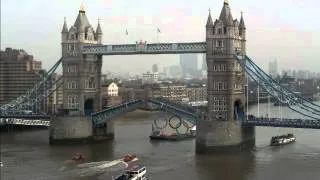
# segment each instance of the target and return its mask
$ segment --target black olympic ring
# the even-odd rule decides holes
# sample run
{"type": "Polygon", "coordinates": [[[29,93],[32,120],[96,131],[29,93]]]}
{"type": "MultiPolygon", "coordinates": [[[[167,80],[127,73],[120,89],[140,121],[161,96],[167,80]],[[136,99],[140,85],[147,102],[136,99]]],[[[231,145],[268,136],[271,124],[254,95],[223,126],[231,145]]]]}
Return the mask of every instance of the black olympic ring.
{"type": "Polygon", "coordinates": [[[178,129],[182,124],[182,122],[181,117],[174,115],[170,117],[169,120],[169,126],[173,129],[178,129]],[[173,118],[176,118],[174,117],[178,118],[179,122],[176,126],[176,128],[173,124],[172,126],[172,122],[171,122],[173,118]]]}
{"type": "Polygon", "coordinates": [[[166,128],[168,124],[168,120],[166,119],[166,115],[164,118],[165,124],[163,126],[159,126],[157,122],[159,122],[157,121],[162,119],[159,118],[154,120],[154,124],[157,128],[162,129],[166,128]]]}

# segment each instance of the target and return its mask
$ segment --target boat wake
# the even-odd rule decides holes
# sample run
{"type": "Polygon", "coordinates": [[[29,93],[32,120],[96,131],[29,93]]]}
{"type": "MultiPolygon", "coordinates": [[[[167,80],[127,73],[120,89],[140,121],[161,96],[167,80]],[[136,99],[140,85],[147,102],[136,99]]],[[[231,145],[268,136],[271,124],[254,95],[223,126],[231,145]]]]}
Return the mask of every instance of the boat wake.
{"type": "Polygon", "coordinates": [[[75,166],[71,167],[63,166],[64,167],[60,168],[60,171],[62,171],[64,175],[69,176],[76,176],[80,177],[93,176],[99,175],[110,172],[118,171],[127,167],[128,167],[128,163],[133,162],[138,160],[138,158],[136,158],[131,161],[127,163],[122,160],[124,159],[119,159],[111,161],[90,162],[88,163],[79,164],[75,166]]]}

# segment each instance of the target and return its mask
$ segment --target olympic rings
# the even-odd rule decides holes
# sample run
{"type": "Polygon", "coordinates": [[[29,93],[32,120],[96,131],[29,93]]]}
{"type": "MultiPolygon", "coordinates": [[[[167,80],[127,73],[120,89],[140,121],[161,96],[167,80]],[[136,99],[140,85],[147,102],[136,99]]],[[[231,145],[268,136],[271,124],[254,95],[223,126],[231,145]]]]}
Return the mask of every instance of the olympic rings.
{"type": "Polygon", "coordinates": [[[160,118],[154,120],[154,123],[155,127],[159,128],[157,129],[162,129],[166,128],[168,124],[168,121],[165,115],[164,119],[160,119],[160,118]],[[159,126],[158,121],[159,120],[165,121],[165,124],[163,126],[159,126]]]}
{"type": "Polygon", "coordinates": [[[192,128],[194,125],[195,124],[190,122],[191,125],[189,125],[188,121],[184,120],[182,122],[183,126],[187,128],[188,129],[192,128]]]}
{"type": "Polygon", "coordinates": [[[191,128],[186,128],[185,132],[183,133],[185,134],[183,134],[179,132],[179,128],[176,129],[176,134],[179,135],[184,135],[188,133],[190,129],[191,128]]]}
{"type": "Polygon", "coordinates": [[[173,129],[178,129],[182,124],[182,122],[181,117],[174,115],[170,117],[169,120],[169,126],[173,129]],[[172,126],[172,122],[171,122],[173,118],[175,118],[176,117],[179,121],[180,122],[176,124],[176,126],[175,128],[173,124],[172,126]]]}

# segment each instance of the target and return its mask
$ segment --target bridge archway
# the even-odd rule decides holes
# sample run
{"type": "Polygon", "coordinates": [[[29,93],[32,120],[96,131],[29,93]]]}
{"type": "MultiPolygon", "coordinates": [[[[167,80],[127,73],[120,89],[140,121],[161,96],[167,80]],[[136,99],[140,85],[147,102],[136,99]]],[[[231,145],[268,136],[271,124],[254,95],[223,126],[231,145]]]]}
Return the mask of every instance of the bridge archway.
{"type": "Polygon", "coordinates": [[[84,111],[85,115],[89,115],[94,112],[94,101],[91,97],[90,99],[87,99],[84,104],[84,111]]]}
{"type": "Polygon", "coordinates": [[[234,120],[244,120],[244,106],[240,99],[237,99],[234,103],[234,120]]]}

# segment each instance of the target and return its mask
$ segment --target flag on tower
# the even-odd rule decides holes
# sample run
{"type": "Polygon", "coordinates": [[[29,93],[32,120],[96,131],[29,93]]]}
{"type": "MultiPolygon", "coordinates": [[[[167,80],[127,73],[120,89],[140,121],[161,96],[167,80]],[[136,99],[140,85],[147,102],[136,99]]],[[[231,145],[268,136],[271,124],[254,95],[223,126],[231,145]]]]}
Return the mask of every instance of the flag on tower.
{"type": "Polygon", "coordinates": [[[157,32],[160,33],[161,33],[160,29],[158,28],[157,27],[157,32]]]}
{"type": "Polygon", "coordinates": [[[125,34],[128,35],[128,32],[126,28],[125,34]]]}

